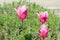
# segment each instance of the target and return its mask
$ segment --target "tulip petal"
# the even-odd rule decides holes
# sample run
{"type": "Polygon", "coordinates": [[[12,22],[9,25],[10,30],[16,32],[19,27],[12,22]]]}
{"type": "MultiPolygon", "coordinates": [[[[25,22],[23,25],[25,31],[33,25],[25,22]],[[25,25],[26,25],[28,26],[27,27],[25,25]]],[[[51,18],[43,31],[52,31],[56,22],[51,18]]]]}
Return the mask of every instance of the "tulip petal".
{"type": "Polygon", "coordinates": [[[14,8],[14,9],[16,12],[17,13],[18,13],[18,9],[14,8]]]}
{"type": "Polygon", "coordinates": [[[43,17],[44,16],[44,12],[40,11],[42,12],[39,12],[40,17],[43,17]]]}
{"type": "Polygon", "coordinates": [[[21,6],[19,5],[17,9],[18,9],[18,13],[21,13],[21,6]]]}
{"type": "Polygon", "coordinates": [[[26,5],[24,5],[21,7],[22,13],[26,11],[27,9],[26,5]]]}
{"type": "Polygon", "coordinates": [[[48,16],[48,12],[46,10],[44,13],[47,18],[48,16]]]}

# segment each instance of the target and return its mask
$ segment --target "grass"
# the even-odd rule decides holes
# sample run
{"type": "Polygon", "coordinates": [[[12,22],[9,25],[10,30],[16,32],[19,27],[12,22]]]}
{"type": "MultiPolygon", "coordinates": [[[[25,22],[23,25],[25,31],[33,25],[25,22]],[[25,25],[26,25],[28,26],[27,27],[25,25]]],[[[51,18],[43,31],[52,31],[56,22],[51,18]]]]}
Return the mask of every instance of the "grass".
{"type": "Polygon", "coordinates": [[[22,26],[21,28],[22,23],[20,19],[19,20],[16,13],[13,9],[13,8],[18,6],[19,5],[23,5],[24,3],[24,1],[19,1],[19,2],[5,3],[2,5],[0,5],[0,40],[4,40],[2,39],[6,40],[40,40],[41,39],[38,34],[38,31],[41,24],[40,21],[39,21],[37,16],[36,13],[42,11],[48,11],[49,15],[49,18],[47,22],[46,22],[48,25],[50,32],[49,30],[48,36],[43,40],[59,40],[60,38],[60,18],[50,10],[47,9],[37,4],[33,3],[31,3],[27,2],[27,4],[29,12],[27,18],[23,21],[24,23],[24,28],[21,32],[22,26]],[[19,31],[19,26],[20,28],[20,34],[19,31]],[[9,39],[9,38],[10,38],[11,39],[9,39]]]}

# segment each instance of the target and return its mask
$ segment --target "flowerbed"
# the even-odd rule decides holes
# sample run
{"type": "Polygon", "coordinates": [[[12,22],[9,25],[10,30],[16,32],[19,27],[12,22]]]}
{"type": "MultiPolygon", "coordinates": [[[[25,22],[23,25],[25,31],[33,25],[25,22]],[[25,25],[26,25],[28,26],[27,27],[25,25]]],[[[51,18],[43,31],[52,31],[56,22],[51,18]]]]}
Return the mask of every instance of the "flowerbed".
{"type": "Polygon", "coordinates": [[[24,3],[24,1],[19,1],[19,2],[5,3],[2,5],[0,5],[0,40],[41,40],[39,39],[43,40],[42,39],[39,35],[38,32],[40,31],[38,31],[40,27],[41,23],[38,18],[36,13],[40,11],[48,11],[49,16],[47,22],[46,23],[48,24],[49,32],[47,36],[44,40],[59,40],[60,38],[60,18],[51,11],[41,6],[34,3],[31,3],[27,2],[28,10],[28,14],[27,18],[23,20],[23,27],[24,25],[23,29],[22,26],[21,28],[22,22],[17,16],[16,12],[14,11],[14,7],[17,7],[19,5],[23,5],[24,3]],[[19,29],[20,27],[20,31],[19,29]]]}

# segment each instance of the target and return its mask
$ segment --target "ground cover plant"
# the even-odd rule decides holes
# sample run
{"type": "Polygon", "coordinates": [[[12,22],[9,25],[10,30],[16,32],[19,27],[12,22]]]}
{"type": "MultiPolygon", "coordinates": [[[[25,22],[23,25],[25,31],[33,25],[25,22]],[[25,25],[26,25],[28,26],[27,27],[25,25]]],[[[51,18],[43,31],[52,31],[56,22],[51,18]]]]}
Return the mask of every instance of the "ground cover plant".
{"type": "Polygon", "coordinates": [[[36,13],[42,11],[48,11],[49,16],[47,21],[45,22],[48,24],[49,32],[47,36],[44,40],[56,40],[60,40],[60,17],[59,17],[50,10],[47,9],[37,4],[23,1],[19,1],[19,2],[5,3],[1,5],[0,6],[0,40],[43,40],[39,35],[38,32],[40,31],[38,31],[40,27],[40,25],[43,23],[40,22],[36,13]],[[22,22],[17,16],[16,12],[14,11],[14,7],[17,7],[18,5],[22,5],[25,4],[28,6],[28,13],[27,18],[23,20],[23,28],[22,26],[22,22]],[[20,30],[19,31],[19,29],[20,29],[20,30]]]}

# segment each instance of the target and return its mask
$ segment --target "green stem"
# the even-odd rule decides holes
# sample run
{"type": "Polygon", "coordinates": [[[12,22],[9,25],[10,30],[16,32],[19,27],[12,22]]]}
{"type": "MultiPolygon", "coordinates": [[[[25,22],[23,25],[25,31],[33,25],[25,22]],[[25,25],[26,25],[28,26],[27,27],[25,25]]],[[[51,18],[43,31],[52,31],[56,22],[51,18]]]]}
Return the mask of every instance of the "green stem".
{"type": "Polygon", "coordinates": [[[42,39],[44,40],[44,38],[42,39]]]}
{"type": "Polygon", "coordinates": [[[23,19],[22,21],[22,27],[23,25],[23,19]]]}
{"type": "Polygon", "coordinates": [[[44,24],[42,21],[41,25],[44,24]]]}
{"type": "Polygon", "coordinates": [[[44,38],[39,39],[42,40],[44,40],[44,38]]]}
{"type": "Polygon", "coordinates": [[[20,33],[24,28],[23,25],[23,21],[22,19],[22,23],[20,27],[19,28],[19,35],[20,33]]]}
{"type": "Polygon", "coordinates": [[[8,28],[8,40],[10,40],[10,35],[11,31],[10,33],[10,28],[8,28]]]}

